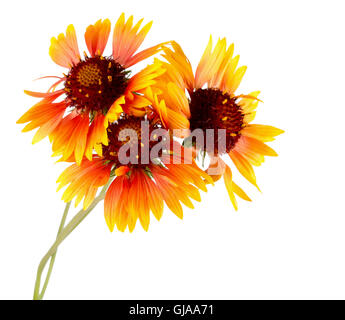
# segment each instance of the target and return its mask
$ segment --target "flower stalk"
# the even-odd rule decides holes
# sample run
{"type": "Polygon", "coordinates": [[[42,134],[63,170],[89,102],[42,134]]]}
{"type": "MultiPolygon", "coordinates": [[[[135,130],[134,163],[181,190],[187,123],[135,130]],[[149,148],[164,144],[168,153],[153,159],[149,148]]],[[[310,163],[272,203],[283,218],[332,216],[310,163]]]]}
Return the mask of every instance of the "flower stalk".
{"type": "Polygon", "coordinates": [[[43,299],[48,284],[55,260],[57,250],[59,246],[72,232],[88,215],[96,206],[98,203],[104,199],[106,191],[112,180],[111,178],[106,185],[102,189],[100,193],[94,200],[87,210],[80,210],[71,220],[64,228],[64,226],[71,203],[67,203],[64,212],[60,225],[56,240],[55,241],[48,251],[43,257],[38,267],[35,284],[34,291],[33,300],[39,300],[43,299]],[[44,284],[40,292],[40,286],[41,282],[42,274],[49,260],[50,260],[49,268],[47,274],[44,284]]]}

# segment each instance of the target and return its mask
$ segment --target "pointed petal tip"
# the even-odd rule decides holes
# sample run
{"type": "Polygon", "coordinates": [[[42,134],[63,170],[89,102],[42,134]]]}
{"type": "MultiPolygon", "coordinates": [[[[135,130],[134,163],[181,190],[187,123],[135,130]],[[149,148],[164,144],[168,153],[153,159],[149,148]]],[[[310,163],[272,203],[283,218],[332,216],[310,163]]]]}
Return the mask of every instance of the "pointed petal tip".
{"type": "Polygon", "coordinates": [[[114,231],[115,224],[110,223],[110,222],[106,217],[105,221],[106,219],[106,223],[108,228],[111,233],[114,231]]]}

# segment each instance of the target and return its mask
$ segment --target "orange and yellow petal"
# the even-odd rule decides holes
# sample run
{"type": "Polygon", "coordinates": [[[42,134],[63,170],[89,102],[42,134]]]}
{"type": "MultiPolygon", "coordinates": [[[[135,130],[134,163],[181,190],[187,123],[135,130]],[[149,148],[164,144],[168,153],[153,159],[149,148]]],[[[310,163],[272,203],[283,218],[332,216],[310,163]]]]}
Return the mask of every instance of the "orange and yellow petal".
{"type": "Polygon", "coordinates": [[[130,16],[126,22],[124,13],[122,13],[116,24],[114,29],[113,40],[113,56],[116,61],[126,68],[127,68],[153,55],[161,50],[162,44],[157,45],[147,49],[135,54],[141,45],[150,29],[152,25],[151,21],[140,29],[143,19],[139,20],[134,26],[133,21],[133,16],[130,16]]]}
{"type": "Polygon", "coordinates": [[[185,95],[181,93],[179,88],[175,86],[171,83],[162,90],[158,89],[150,87],[146,89],[145,96],[149,101],[154,111],[159,117],[162,122],[164,128],[176,131],[180,137],[184,137],[186,135],[189,128],[189,122],[187,114],[189,113],[189,108],[188,101],[185,95]],[[166,103],[167,100],[169,104],[166,103]]]}
{"type": "Polygon", "coordinates": [[[123,110],[126,114],[131,115],[138,117],[144,117],[147,112],[149,107],[151,103],[143,94],[133,94],[131,98],[126,100],[124,105],[122,105],[123,110]]]}
{"type": "Polygon", "coordinates": [[[128,188],[128,181],[127,177],[123,175],[124,176],[116,177],[111,184],[106,193],[104,203],[104,214],[107,225],[111,232],[114,230],[114,227],[119,218],[119,215],[124,214],[124,212],[119,210],[120,208],[121,201],[123,201],[123,197],[122,193],[125,188],[128,188]]]}
{"type": "Polygon", "coordinates": [[[223,176],[225,185],[231,201],[236,211],[238,210],[237,200],[236,199],[234,193],[234,188],[232,178],[232,173],[230,168],[226,165],[224,174],[223,176]]]}
{"type": "Polygon", "coordinates": [[[125,93],[126,99],[133,100],[134,98],[134,94],[141,93],[145,91],[149,87],[155,84],[157,78],[165,72],[165,68],[162,68],[162,64],[157,61],[154,63],[148,66],[130,78],[125,93]]]}
{"type": "Polygon", "coordinates": [[[200,201],[199,186],[207,191],[204,179],[207,175],[195,165],[180,165],[168,164],[164,167],[151,164],[145,169],[132,167],[129,172],[126,166],[117,168],[119,175],[115,179],[107,191],[105,199],[105,219],[111,232],[116,225],[118,230],[125,231],[127,227],[131,233],[134,229],[138,219],[144,230],[148,231],[150,220],[150,211],[159,220],[162,216],[165,202],[172,212],[180,218],[184,217],[181,203],[191,208],[195,207],[190,199],[200,201]],[[149,170],[149,174],[144,170],[149,170]]]}
{"type": "Polygon", "coordinates": [[[264,156],[250,149],[248,144],[245,139],[244,136],[240,137],[240,138],[236,144],[235,148],[233,150],[237,151],[253,165],[256,166],[260,166],[264,161],[264,156]]]}
{"type": "Polygon", "coordinates": [[[242,135],[236,144],[235,148],[232,150],[237,152],[252,164],[252,165],[259,166],[264,162],[264,156],[277,156],[277,153],[271,148],[261,141],[251,137],[247,137],[242,135]]]}
{"type": "Polygon", "coordinates": [[[236,56],[230,59],[229,60],[224,72],[224,74],[219,86],[220,90],[224,91],[233,96],[235,92],[239,86],[244,75],[247,69],[247,67],[246,66],[242,66],[238,68],[237,68],[239,60],[239,55],[236,55],[236,56]]]}
{"type": "MultiPolygon", "coordinates": [[[[173,41],[171,43],[172,50],[165,45],[163,49],[164,54],[161,55],[169,62],[167,67],[169,72],[165,73],[170,77],[170,81],[179,84],[179,86],[183,91],[186,89],[192,92],[194,88],[195,84],[194,76],[191,64],[181,47],[177,42],[173,41]]],[[[165,62],[163,68],[167,65],[165,62]]]]}
{"type": "Polygon", "coordinates": [[[276,136],[280,135],[280,134],[284,133],[284,131],[275,127],[266,125],[254,124],[248,124],[241,132],[242,135],[256,139],[262,142],[267,142],[274,141],[276,136]]]}
{"type": "Polygon", "coordinates": [[[255,173],[253,168],[249,161],[244,158],[241,154],[234,150],[232,150],[229,154],[230,157],[233,162],[238,170],[242,175],[245,178],[256,187],[259,189],[258,185],[257,185],[255,173]]]}
{"type": "Polygon", "coordinates": [[[178,185],[171,179],[170,179],[161,173],[163,169],[156,167],[152,169],[152,174],[155,181],[162,195],[164,201],[170,210],[178,217],[182,219],[183,217],[183,210],[178,197],[177,189],[178,185]]]}
{"type": "Polygon", "coordinates": [[[63,118],[65,111],[68,106],[66,102],[52,103],[60,94],[56,94],[43,99],[31,108],[19,119],[18,119],[17,123],[23,123],[30,122],[21,130],[24,132],[39,128],[34,137],[32,142],[35,143],[50,135],[53,131],[60,123],[63,118]]]}
{"type": "Polygon", "coordinates": [[[259,100],[258,97],[260,93],[260,91],[253,91],[247,95],[243,95],[237,96],[240,98],[238,102],[237,102],[245,114],[251,113],[251,112],[255,111],[258,105],[258,102],[260,102],[260,98],[259,100]]]}
{"type": "MultiPolygon", "coordinates": [[[[87,141],[85,149],[85,155],[91,162],[93,155],[93,150],[96,149],[97,151],[97,145],[101,143],[105,145],[109,144],[108,143],[107,131],[106,130],[108,126],[108,121],[106,117],[102,114],[97,114],[93,120],[90,127],[89,128],[87,137],[87,141]]],[[[103,154],[99,154],[100,156],[103,154]]]]}
{"type": "Polygon", "coordinates": [[[57,38],[53,37],[51,40],[51,44],[49,49],[49,53],[53,61],[57,64],[63,67],[68,68],[76,64],[80,61],[80,56],[75,30],[73,25],[68,25],[65,36],[62,32],[57,38]]]}
{"type": "Polygon", "coordinates": [[[153,214],[158,221],[160,220],[163,214],[164,204],[162,195],[157,186],[152,179],[145,174],[144,176],[143,174],[143,182],[146,187],[147,190],[151,190],[147,194],[147,198],[148,204],[153,214]]]}
{"type": "Polygon", "coordinates": [[[110,231],[113,231],[115,224],[119,231],[125,231],[127,227],[131,233],[134,229],[138,218],[144,230],[148,230],[150,219],[150,201],[148,200],[151,194],[151,191],[145,181],[145,173],[140,169],[132,169],[130,177],[123,175],[117,176],[107,191],[105,199],[105,218],[110,231]]]}
{"type": "Polygon", "coordinates": [[[161,47],[169,42],[164,42],[141,51],[135,55],[127,62],[126,67],[128,68],[134,65],[139,62],[144,60],[154,55],[163,49],[161,47]]]}
{"type": "MultiPolygon", "coordinates": [[[[153,86],[153,90],[156,96],[160,96],[160,99],[165,101],[168,108],[176,112],[183,113],[188,119],[190,116],[189,102],[185,93],[185,86],[180,84],[178,80],[171,76],[172,65],[162,62],[155,58],[155,63],[162,66],[162,68],[167,71],[163,73],[157,78],[156,77],[156,82],[153,86]]],[[[174,69],[176,71],[175,74],[178,74],[176,70],[174,69]]]]}
{"type": "Polygon", "coordinates": [[[167,120],[168,116],[168,112],[167,107],[164,100],[159,100],[157,95],[161,93],[161,91],[151,87],[148,87],[145,91],[145,95],[144,93],[145,98],[149,101],[149,105],[151,105],[154,111],[158,116],[162,122],[163,127],[167,128],[168,126],[167,120]]]}
{"type": "Polygon", "coordinates": [[[251,201],[247,194],[232,180],[232,173],[230,167],[218,156],[213,156],[210,160],[210,165],[206,171],[211,178],[212,178],[214,182],[218,181],[222,177],[223,177],[225,185],[231,201],[236,211],[238,209],[237,202],[235,195],[236,195],[243,199],[247,201],[251,201]]]}
{"type": "Polygon", "coordinates": [[[131,187],[128,198],[129,203],[128,208],[128,212],[133,222],[132,226],[129,224],[129,229],[131,232],[134,228],[137,219],[139,218],[140,223],[145,231],[148,231],[150,220],[150,209],[147,195],[150,191],[145,183],[143,183],[144,176],[145,174],[143,170],[133,170],[131,178],[131,187]]]}
{"type": "Polygon", "coordinates": [[[58,190],[68,185],[63,194],[62,198],[65,202],[69,202],[76,198],[76,207],[80,202],[84,197],[83,209],[86,210],[90,205],[94,199],[98,188],[104,185],[108,182],[110,176],[111,166],[105,165],[102,159],[98,157],[94,157],[93,162],[86,159],[80,165],[74,164],[63,171],[57,181],[59,184],[58,190]]]}
{"type": "Polygon", "coordinates": [[[53,100],[54,100],[61,95],[65,93],[65,91],[64,90],[60,90],[51,92],[44,92],[46,93],[39,92],[35,92],[27,90],[24,90],[24,93],[30,96],[37,98],[51,98],[53,102],[53,100]]]}
{"type": "Polygon", "coordinates": [[[232,183],[232,189],[234,193],[242,199],[246,201],[252,202],[250,201],[252,201],[248,196],[243,190],[243,189],[238,186],[233,180],[232,183]]]}
{"type": "MultiPolygon", "coordinates": [[[[234,52],[234,44],[231,44],[226,50],[223,56],[223,58],[221,62],[217,71],[218,72],[214,72],[210,79],[208,83],[208,87],[213,87],[220,88],[222,84],[226,71],[227,73],[228,68],[232,61],[232,57],[234,52]]],[[[222,40],[225,41],[225,40],[226,39],[222,40]]]]}
{"type": "Polygon", "coordinates": [[[195,86],[197,89],[203,87],[203,85],[210,82],[218,72],[223,72],[219,69],[227,55],[227,47],[225,39],[219,39],[214,49],[212,51],[212,37],[211,35],[207,46],[202,57],[196,70],[195,77],[195,86]]]}
{"type": "Polygon", "coordinates": [[[258,154],[260,154],[264,156],[278,156],[278,155],[272,148],[268,146],[264,143],[254,138],[243,136],[241,138],[246,148],[258,154]]]}
{"type": "MultiPolygon", "coordinates": [[[[107,113],[106,118],[107,122],[113,122],[117,120],[123,111],[123,107],[122,106],[126,103],[125,96],[120,96],[111,106],[107,113]]],[[[106,126],[107,128],[107,123],[106,126]]]]}
{"type": "Polygon", "coordinates": [[[85,39],[88,50],[92,57],[93,56],[98,55],[102,55],[106,46],[109,37],[111,26],[109,19],[102,20],[100,19],[94,24],[87,27],[85,34],[85,39]]]}
{"type": "Polygon", "coordinates": [[[258,99],[258,95],[260,94],[260,91],[256,91],[252,92],[248,95],[242,95],[238,96],[239,99],[237,103],[238,105],[241,109],[244,115],[243,122],[248,124],[254,120],[256,115],[256,109],[258,105],[258,104],[261,100],[258,99]]]}
{"type": "Polygon", "coordinates": [[[223,89],[228,93],[233,96],[235,92],[239,86],[244,75],[247,69],[247,67],[245,66],[240,66],[232,75],[230,71],[226,72],[225,71],[224,80],[224,85],[223,89]]]}
{"type": "Polygon", "coordinates": [[[58,155],[62,155],[62,160],[66,160],[70,158],[71,155],[74,155],[75,160],[79,166],[84,156],[89,128],[89,116],[86,114],[79,114],[74,111],[62,119],[58,127],[51,133],[50,138],[52,142],[53,156],[58,155]]]}

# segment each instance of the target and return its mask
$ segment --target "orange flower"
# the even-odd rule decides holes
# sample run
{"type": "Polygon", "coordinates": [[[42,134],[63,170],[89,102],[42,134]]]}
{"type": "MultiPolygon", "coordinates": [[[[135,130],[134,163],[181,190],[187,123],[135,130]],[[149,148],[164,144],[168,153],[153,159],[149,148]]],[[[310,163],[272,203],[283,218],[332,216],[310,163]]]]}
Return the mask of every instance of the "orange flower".
{"type": "MultiPolygon", "coordinates": [[[[110,230],[113,231],[115,224],[120,231],[125,231],[128,225],[130,233],[134,229],[138,218],[144,230],[148,230],[150,219],[150,210],[159,221],[163,213],[164,203],[180,218],[184,217],[181,203],[193,209],[193,204],[190,199],[200,201],[199,189],[206,191],[206,183],[213,183],[212,179],[196,165],[192,158],[187,156],[182,147],[176,141],[167,144],[157,158],[151,159],[145,163],[141,157],[144,144],[141,121],[145,121],[149,126],[149,134],[153,134],[159,126],[147,121],[143,118],[130,116],[125,116],[108,126],[108,143],[102,146],[102,156],[94,155],[92,161],[84,159],[80,166],[73,164],[64,171],[58,179],[59,189],[67,185],[62,198],[66,203],[75,198],[76,206],[84,198],[83,206],[85,210],[90,206],[98,189],[109,181],[110,177],[115,175],[115,178],[106,192],[104,208],[105,219],[110,230]],[[130,160],[128,164],[123,165],[120,160],[121,147],[132,142],[125,139],[121,139],[121,135],[126,129],[129,134],[136,133],[135,146],[140,148],[134,161],[130,160]],[[177,160],[180,164],[173,164],[177,160]],[[186,163],[189,157],[190,164],[186,163]]],[[[148,147],[151,151],[158,143],[158,141],[151,141],[148,147]]]]}
{"type": "Polygon", "coordinates": [[[277,156],[276,152],[264,143],[272,140],[284,131],[271,126],[254,124],[249,124],[255,117],[259,91],[252,92],[248,95],[234,95],[246,71],[246,66],[238,67],[239,56],[233,56],[234,50],[234,45],[227,46],[225,39],[219,39],[214,49],[212,51],[212,37],[211,37],[194,75],[191,65],[178,43],[172,42],[173,51],[169,48],[164,49],[164,57],[169,63],[162,62],[163,68],[167,70],[161,77],[168,77],[183,92],[187,89],[190,100],[189,104],[190,110],[190,128],[192,132],[196,129],[201,129],[205,134],[207,129],[214,129],[214,146],[209,149],[206,143],[199,148],[210,155],[210,165],[207,171],[215,181],[223,176],[225,184],[231,200],[237,211],[237,202],[234,194],[245,200],[250,201],[250,199],[245,193],[232,179],[232,173],[230,168],[220,157],[225,154],[229,155],[234,164],[241,174],[251,183],[257,187],[256,177],[252,166],[259,166],[264,160],[264,156],[277,156]],[[218,133],[218,129],[224,129],[226,138],[224,143],[218,133]]]}
{"type": "Polygon", "coordinates": [[[109,20],[100,20],[86,29],[85,40],[90,56],[85,53],[85,57],[81,59],[73,24],[67,27],[66,35],[61,34],[56,38],[52,38],[49,52],[52,59],[56,64],[69,69],[68,73],[62,77],[56,77],[60,79],[50,87],[47,93],[41,93],[25,91],[28,95],[42,99],[22,116],[16,123],[29,123],[24,127],[23,132],[39,128],[33,139],[34,144],[49,135],[54,155],[62,155],[62,159],[67,160],[73,155],[78,165],[85,156],[91,161],[93,150],[100,143],[107,144],[106,130],[108,123],[117,120],[122,111],[136,104],[147,88],[155,83],[155,78],[164,72],[159,63],[155,63],[130,78],[128,68],[158,52],[161,48],[161,44],[136,53],[142,43],[152,24],[152,21],[140,29],[143,19],[134,25],[132,16],[126,21],[123,13],[115,25],[113,36],[112,56],[108,57],[102,55],[108,41],[111,26],[109,20]],[[64,88],[57,90],[57,87],[62,83],[64,88]]]}

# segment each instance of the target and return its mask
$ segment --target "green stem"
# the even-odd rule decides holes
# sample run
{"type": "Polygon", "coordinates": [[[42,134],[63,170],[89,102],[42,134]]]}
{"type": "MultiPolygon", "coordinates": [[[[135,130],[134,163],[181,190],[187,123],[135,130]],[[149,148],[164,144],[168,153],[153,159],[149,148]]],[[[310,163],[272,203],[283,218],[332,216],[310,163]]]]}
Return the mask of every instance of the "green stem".
{"type": "MultiPolygon", "coordinates": [[[[42,288],[41,293],[39,293],[39,300],[42,299],[47,288],[51,273],[53,269],[53,266],[55,262],[56,254],[58,252],[55,252],[51,257],[48,270],[44,284],[42,288]]],[[[72,202],[68,202],[65,207],[65,208],[60,224],[56,238],[57,238],[63,229],[64,227],[67,216],[71,203],[72,202]]]]}
{"type": "MultiPolygon", "coordinates": [[[[66,221],[61,221],[59,231],[56,240],[42,259],[38,267],[35,285],[34,292],[33,300],[40,300],[43,298],[45,291],[47,287],[55,257],[58,247],[75,228],[79,225],[96,206],[99,202],[103,200],[107,189],[112,180],[111,178],[106,185],[102,189],[100,193],[94,200],[88,208],[87,210],[80,210],[63,229],[62,225],[63,226],[66,221]],[[42,274],[45,267],[50,258],[51,263],[47,275],[46,280],[42,289],[41,293],[39,292],[42,274]]],[[[66,212],[67,207],[68,203],[65,210],[66,212]]]]}

